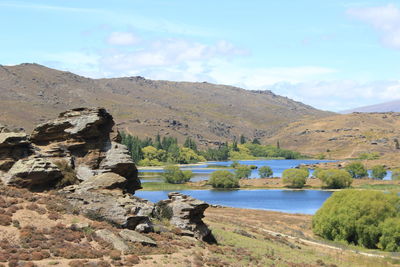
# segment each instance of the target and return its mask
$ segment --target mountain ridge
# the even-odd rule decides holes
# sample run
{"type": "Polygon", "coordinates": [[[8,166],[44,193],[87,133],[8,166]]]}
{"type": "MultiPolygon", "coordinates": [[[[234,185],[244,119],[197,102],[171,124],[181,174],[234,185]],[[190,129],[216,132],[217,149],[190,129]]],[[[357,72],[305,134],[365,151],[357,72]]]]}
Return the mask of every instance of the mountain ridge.
{"type": "Polygon", "coordinates": [[[258,138],[262,139],[273,134],[279,129],[292,122],[307,118],[318,118],[331,115],[334,113],[319,110],[299,102],[277,95],[270,91],[248,90],[232,86],[213,84],[206,82],[178,82],[146,79],[140,76],[116,78],[93,79],[77,75],[73,73],[57,70],[33,63],[25,63],[14,66],[0,66],[0,123],[24,128],[29,132],[34,125],[47,119],[64,110],[79,107],[88,107],[101,106],[110,110],[123,130],[142,137],[152,137],[156,134],[176,136],[181,140],[189,136],[199,141],[201,145],[217,144],[238,137],[242,134],[249,138],[258,138]]]}

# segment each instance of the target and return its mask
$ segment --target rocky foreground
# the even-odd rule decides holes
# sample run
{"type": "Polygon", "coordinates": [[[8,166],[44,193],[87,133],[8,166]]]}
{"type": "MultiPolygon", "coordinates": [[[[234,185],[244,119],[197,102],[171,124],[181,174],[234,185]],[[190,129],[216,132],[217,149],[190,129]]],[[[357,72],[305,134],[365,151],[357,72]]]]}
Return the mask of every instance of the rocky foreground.
{"type": "MultiPolygon", "coordinates": [[[[80,108],[61,113],[57,119],[38,125],[30,135],[20,132],[11,132],[4,127],[0,127],[0,179],[4,187],[1,195],[3,227],[13,223],[13,214],[25,205],[13,205],[28,199],[30,209],[43,214],[51,212],[52,208],[39,206],[36,202],[41,201],[43,205],[58,201],[60,208],[68,213],[85,216],[96,221],[104,221],[114,227],[114,232],[106,228],[93,229],[95,236],[113,249],[125,254],[129,254],[132,244],[138,243],[149,246],[157,246],[157,242],[151,238],[139,234],[161,231],[165,228],[158,226],[153,222],[163,220],[180,231],[179,235],[192,237],[210,243],[215,243],[215,239],[206,225],[202,221],[203,213],[209,204],[178,193],[170,193],[169,199],[155,204],[134,196],[135,191],[141,188],[135,164],[131,159],[125,146],[119,143],[120,137],[112,117],[106,110],[99,108],[80,108]],[[51,193],[57,200],[48,197],[51,193]],[[18,191],[18,187],[29,191],[18,191]]],[[[35,248],[47,243],[47,234],[28,223],[24,226],[30,234],[41,233],[43,240],[37,239],[35,247],[30,244],[24,245],[21,239],[10,242],[3,235],[4,249],[15,248],[16,254],[11,252],[0,255],[0,261],[19,260],[19,254],[32,254],[25,247],[35,248]]],[[[84,224],[75,224],[69,227],[70,231],[86,229],[90,225],[84,224]]],[[[50,231],[62,231],[66,226],[55,225],[50,231]]],[[[57,256],[56,252],[47,251],[45,257],[57,256]]],[[[25,256],[22,260],[32,259],[32,256],[25,256]]],[[[56,220],[58,215],[48,215],[56,220]]],[[[47,249],[58,244],[47,245],[47,249]]],[[[54,239],[60,238],[53,235],[54,239]]]]}
{"type": "Polygon", "coordinates": [[[332,266],[392,266],[391,259],[369,259],[350,252],[339,252],[303,242],[303,238],[314,238],[310,230],[310,216],[285,215],[277,213],[223,208],[213,209],[203,218],[209,204],[178,193],[169,193],[169,199],[154,203],[134,196],[135,191],[141,188],[135,165],[132,161],[125,146],[119,143],[120,138],[112,117],[106,110],[99,108],[90,109],[80,108],[61,113],[57,119],[38,125],[30,135],[20,132],[12,132],[0,126],[0,266],[133,266],[332,266]],[[271,233],[271,226],[273,231],[288,232],[292,237],[271,233]]]}

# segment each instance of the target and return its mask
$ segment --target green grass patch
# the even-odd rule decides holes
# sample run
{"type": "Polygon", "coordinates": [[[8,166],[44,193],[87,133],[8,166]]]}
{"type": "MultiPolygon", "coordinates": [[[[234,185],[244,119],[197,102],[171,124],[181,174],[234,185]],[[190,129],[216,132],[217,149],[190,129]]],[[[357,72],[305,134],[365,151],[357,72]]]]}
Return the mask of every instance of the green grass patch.
{"type": "Polygon", "coordinates": [[[366,189],[381,190],[399,190],[400,192],[400,185],[396,184],[364,184],[356,188],[366,189]]]}

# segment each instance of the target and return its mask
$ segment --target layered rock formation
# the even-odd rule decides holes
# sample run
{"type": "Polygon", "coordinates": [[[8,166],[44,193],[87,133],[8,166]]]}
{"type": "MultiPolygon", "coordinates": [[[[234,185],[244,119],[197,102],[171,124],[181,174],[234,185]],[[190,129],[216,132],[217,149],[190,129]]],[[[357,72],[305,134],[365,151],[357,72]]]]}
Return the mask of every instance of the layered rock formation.
{"type": "Polygon", "coordinates": [[[101,108],[78,108],[61,113],[57,119],[38,125],[29,137],[26,133],[9,132],[5,127],[0,126],[0,181],[7,185],[37,189],[56,189],[64,187],[57,192],[72,205],[74,209],[92,219],[106,221],[120,228],[124,228],[118,236],[103,230],[97,234],[107,242],[111,243],[116,249],[123,251],[127,250],[126,242],[137,242],[149,245],[157,245],[154,241],[132,231],[143,232],[153,232],[152,217],[166,217],[170,220],[172,225],[182,229],[182,234],[191,236],[209,242],[216,242],[210,231],[202,221],[204,210],[208,207],[206,203],[178,193],[169,193],[169,200],[161,201],[156,205],[150,202],[133,196],[134,191],[141,188],[136,167],[130,156],[126,147],[120,143],[120,137],[112,117],[107,111],[101,108]]]}
{"type": "Polygon", "coordinates": [[[77,174],[77,178],[83,181],[100,174],[107,173],[116,173],[126,179],[123,189],[127,192],[134,193],[134,191],[141,188],[140,181],[137,177],[137,168],[131,159],[125,146],[119,143],[120,137],[114,126],[115,124],[112,117],[104,108],[78,108],[61,113],[57,119],[38,125],[29,137],[23,133],[13,133],[2,130],[0,134],[0,170],[4,172],[1,176],[4,184],[28,187],[52,187],[62,177],[61,172],[54,163],[65,161],[72,167],[77,174]]]}
{"type": "Polygon", "coordinates": [[[158,217],[169,219],[171,224],[183,230],[181,234],[191,236],[210,243],[215,243],[216,241],[210,230],[202,220],[204,216],[204,212],[209,206],[206,202],[192,198],[190,196],[175,192],[172,192],[168,194],[169,199],[160,201],[156,205],[155,212],[158,217]]]}

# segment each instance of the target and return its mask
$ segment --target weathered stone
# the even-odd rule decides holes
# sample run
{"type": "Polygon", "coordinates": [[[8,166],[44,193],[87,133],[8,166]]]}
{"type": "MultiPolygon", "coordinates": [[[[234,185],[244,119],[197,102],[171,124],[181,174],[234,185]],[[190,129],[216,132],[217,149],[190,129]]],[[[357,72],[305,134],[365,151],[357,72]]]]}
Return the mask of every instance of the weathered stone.
{"type": "Polygon", "coordinates": [[[114,126],[115,124],[111,115],[104,108],[78,108],[61,113],[57,119],[42,124],[36,127],[32,133],[30,139],[43,157],[47,157],[54,161],[63,158],[69,158],[74,168],[77,172],[77,178],[82,181],[102,173],[111,172],[121,175],[127,179],[124,190],[128,192],[132,193],[141,188],[140,181],[138,178],[136,166],[130,157],[127,149],[124,145],[116,143],[122,139],[114,126]]]}
{"type": "Polygon", "coordinates": [[[44,158],[31,157],[26,159],[22,159],[16,162],[8,172],[8,173],[2,176],[2,180],[5,185],[13,185],[22,187],[37,188],[35,187],[44,188],[48,188],[54,185],[62,176],[60,169],[53,163],[44,159],[44,158]]]}
{"type": "Polygon", "coordinates": [[[27,157],[32,153],[31,147],[29,142],[25,133],[7,132],[2,132],[0,135],[0,170],[4,171],[8,171],[16,161],[22,158],[27,157]]]}
{"type": "Polygon", "coordinates": [[[59,192],[74,206],[78,207],[81,212],[92,219],[107,221],[121,228],[126,228],[143,232],[149,232],[153,231],[153,226],[149,218],[148,211],[153,210],[154,204],[146,200],[141,199],[129,194],[125,194],[119,189],[112,190],[110,189],[102,189],[100,188],[91,190],[80,185],[68,186],[59,192]]]}
{"type": "Polygon", "coordinates": [[[180,193],[174,192],[168,194],[169,199],[160,201],[156,205],[155,212],[158,217],[169,219],[171,224],[183,230],[183,233],[204,241],[211,243],[215,243],[216,241],[210,230],[202,220],[204,216],[204,211],[210,206],[205,202],[201,201],[180,193]]]}
{"type": "Polygon", "coordinates": [[[116,235],[112,232],[110,230],[104,229],[100,229],[95,232],[96,236],[97,236],[106,242],[110,244],[114,247],[114,249],[118,250],[124,253],[126,253],[130,251],[129,247],[122,238],[116,235]]]}
{"type": "Polygon", "coordinates": [[[126,187],[127,179],[115,173],[105,173],[99,175],[93,176],[88,179],[80,184],[79,186],[81,190],[106,189],[111,189],[120,188],[122,189],[126,187]]]}
{"type": "Polygon", "coordinates": [[[115,142],[111,142],[111,148],[108,150],[104,159],[100,165],[100,169],[116,173],[124,177],[129,180],[129,187],[131,188],[126,188],[128,191],[133,192],[136,190],[141,188],[140,181],[138,178],[138,172],[136,167],[129,154],[128,150],[125,145],[119,144],[115,142]]]}
{"type": "Polygon", "coordinates": [[[138,232],[127,229],[125,229],[121,231],[120,230],[119,234],[124,240],[129,242],[140,243],[144,245],[155,246],[157,246],[157,244],[154,240],[139,233],[138,232]]]}

